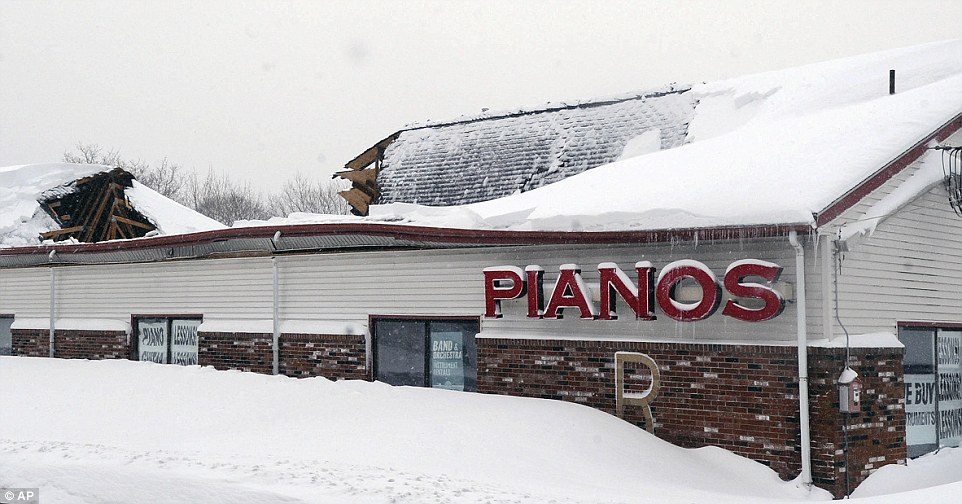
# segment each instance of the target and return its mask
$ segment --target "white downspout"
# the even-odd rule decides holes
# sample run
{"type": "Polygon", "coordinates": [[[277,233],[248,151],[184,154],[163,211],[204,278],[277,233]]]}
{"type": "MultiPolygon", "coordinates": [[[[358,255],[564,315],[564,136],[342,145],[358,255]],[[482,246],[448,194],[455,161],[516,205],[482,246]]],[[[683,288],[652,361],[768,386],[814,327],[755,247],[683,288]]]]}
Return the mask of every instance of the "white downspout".
{"type": "Polygon", "coordinates": [[[49,357],[54,358],[55,321],[55,269],[51,266],[49,269],[49,332],[48,336],[49,340],[49,357]]]}
{"type": "MultiPolygon", "coordinates": [[[[55,270],[52,264],[49,268],[49,313],[48,356],[53,359],[55,352],[54,346],[55,338],[55,270]]],[[[56,251],[52,250],[48,256],[49,261],[53,262],[56,256],[56,251]]]]}
{"type": "Polygon", "coordinates": [[[279,374],[279,339],[280,333],[279,310],[279,277],[276,257],[272,257],[273,291],[273,334],[272,343],[273,365],[273,375],[279,374]]]}
{"type": "Polygon", "coordinates": [[[802,483],[807,486],[812,486],[809,404],[807,357],[807,342],[804,249],[798,240],[796,231],[789,232],[789,241],[795,251],[796,267],[796,297],[798,354],[799,393],[801,448],[802,483]]]}

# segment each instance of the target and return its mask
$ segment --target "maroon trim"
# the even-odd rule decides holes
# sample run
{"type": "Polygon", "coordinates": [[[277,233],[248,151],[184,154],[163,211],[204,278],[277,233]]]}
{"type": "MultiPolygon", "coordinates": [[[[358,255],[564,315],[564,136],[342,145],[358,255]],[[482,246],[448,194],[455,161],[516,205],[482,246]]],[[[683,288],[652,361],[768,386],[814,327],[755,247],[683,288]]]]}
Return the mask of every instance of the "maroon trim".
{"type": "Polygon", "coordinates": [[[901,321],[897,322],[897,328],[931,328],[954,329],[962,329],[962,322],[930,322],[908,321],[901,321]]]}
{"type": "Polygon", "coordinates": [[[813,231],[810,223],[702,228],[670,229],[644,231],[569,232],[565,231],[516,231],[460,229],[368,223],[350,223],[346,224],[312,224],[234,228],[177,235],[162,236],[129,240],[82,244],[45,245],[0,249],[0,255],[22,255],[49,253],[52,249],[62,253],[96,253],[186,246],[232,239],[270,239],[278,230],[285,236],[353,235],[390,237],[395,239],[450,244],[504,245],[582,244],[636,244],[669,242],[675,240],[685,241],[738,239],[747,237],[760,238],[786,236],[792,231],[807,233],[813,231]]]}
{"type": "Polygon", "coordinates": [[[481,316],[470,315],[462,316],[450,316],[446,315],[442,316],[435,315],[431,316],[425,315],[375,315],[368,315],[369,333],[373,325],[373,320],[376,319],[386,320],[409,321],[462,321],[467,320],[478,321],[480,326],[481,316]]]}
{"type": "Polygon", "coordinates": [[[825,225],[855,205],[870,193],[874,191],[923,155],[927,148],[927,144],[934,139],[942,142],[962,127],[962,113],[960,113],[898,157],[889,163],[834,202],[816,216],[816,225],[820,227],[825,225]]]}

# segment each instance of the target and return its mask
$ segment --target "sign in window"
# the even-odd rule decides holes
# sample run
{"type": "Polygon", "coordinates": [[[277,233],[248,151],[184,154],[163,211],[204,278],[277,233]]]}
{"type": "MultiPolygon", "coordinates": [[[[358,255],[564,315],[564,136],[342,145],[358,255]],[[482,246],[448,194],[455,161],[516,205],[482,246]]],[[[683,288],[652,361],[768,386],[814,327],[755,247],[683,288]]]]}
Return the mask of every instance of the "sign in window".
{"type": "Polygon", "coordinates": [[[909,457],[916,457],[934,450],[941,446],[958,446],[962,437],[962,399],[959,349],[962,344],[962,331],[933,328],[920,328],[904,327],[899,329],[899,339],[905,346],[904,364],[906,427],[906,440],[909,457]]]}
{"type": "Polygon", "coordinates": [[[475,320],[446,320],[395,319],[384,318],[373,320],[375,371],[377,380],[394,385],[409,385],[467,391],[476,391],[476,360],[475,337],[479,329],[479,322],[475,320]]]}
{"type": "Polygon", "coordinates": [[[170,363],[180,365],[198,365],[198,330],[201,320],[197,319],[175,318],[139,318],[136,323],[137,331],[137,352],[138,360],[165,364],[170,363]]]}

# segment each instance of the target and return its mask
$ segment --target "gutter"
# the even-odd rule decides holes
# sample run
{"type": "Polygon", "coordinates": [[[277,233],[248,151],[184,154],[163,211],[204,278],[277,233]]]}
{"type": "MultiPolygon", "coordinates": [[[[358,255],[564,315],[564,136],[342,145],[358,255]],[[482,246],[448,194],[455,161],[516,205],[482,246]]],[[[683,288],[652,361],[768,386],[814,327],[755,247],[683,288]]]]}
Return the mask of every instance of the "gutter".
{"type": "Polygon", "coordinates": [[[788,234],[789,242],[795,251],[796,267],[796,297],[798,352],[799,393],[800,428],[801,440],[801,473],[802,483],[808,487],[812,486],[811,455],[811,443],[809,409],[809,400],[807,358],[807,341],[804,248],[798,241],[797,232],[793,230],[788,234]]]}
{"type": "Polygon", "coordinates": [[[331,252],[406,248],[427,249],[541,245],[589,245],[632,244],[639,245],[680,241],[731,240],[784,237],[791,231],[808,232],[812,230],[812,223],[790,223],[771,225],[726,226],[709,228],[664,229],[653,230],[576,232],[556,231],[521,231],[439,228],[381,223],[360,222],[349,224],[309,224],[236,228],[187,234],[83,244],[63,244],[8,248],[0,248],[0,268],[41,266],[46,263],[46,255],[53,250],[57,252],[58,264],[125,264],[172,260],[226,257],[240,254],[269,256],[279,253],[270,238],[278,231],[282,232],[288,245],[282,253],[331,252]]]}

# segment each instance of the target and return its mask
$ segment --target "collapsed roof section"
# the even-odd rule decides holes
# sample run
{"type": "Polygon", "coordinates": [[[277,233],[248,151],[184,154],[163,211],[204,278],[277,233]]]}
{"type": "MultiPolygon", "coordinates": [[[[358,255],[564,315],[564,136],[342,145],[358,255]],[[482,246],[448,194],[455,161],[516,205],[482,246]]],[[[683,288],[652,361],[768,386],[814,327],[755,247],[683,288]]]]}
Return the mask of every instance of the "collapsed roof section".
{"type": "Polygon", "coordinates": [[[132,187],[133,176],[119,167],[112,170],[85,177],[51,189],[44,192],[38,201],[43,209],[61,228],[39,234],[41,238],[59,241],[72,238],[80,242],[97,242],[118,239],[138,238],[157,228],[130,204],[124,194],[125,188],[132,187]]]}
{"type": "Polygon", "coordinates": [[[532,190],[622,158],[683,145],[695,105],[689,88],[669,88],[606,100],[546,106],[538,109],[489,114],[447,122],[410,127],[388,136],[345,165],[347,169],[334,175],[353,182],[353,188],[341,193],[357,214],[366,215],[370,204],[409,203],[432,206],[449,206],[476,203],[532,190]]]}
{"type": "Polygon", "coordinates": [[[53,163],[4,167],[0,167],[0,248],[36,245],[42,241],[89,243],[157,235],[176,234],[223,229],[225,226],[159,194],[136,181],[132,174],[121,169],[107,166],[64,163],[53,163]]]}

